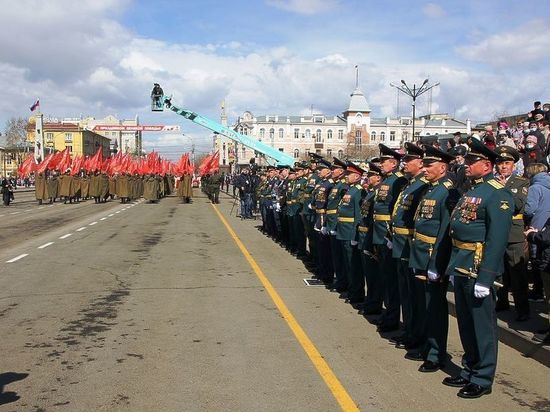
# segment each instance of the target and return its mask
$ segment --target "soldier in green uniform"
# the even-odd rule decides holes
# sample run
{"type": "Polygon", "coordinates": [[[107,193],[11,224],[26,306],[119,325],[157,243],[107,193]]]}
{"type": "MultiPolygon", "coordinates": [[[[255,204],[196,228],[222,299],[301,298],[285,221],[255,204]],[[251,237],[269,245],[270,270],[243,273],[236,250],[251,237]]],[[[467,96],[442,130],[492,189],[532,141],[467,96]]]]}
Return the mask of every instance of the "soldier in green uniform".
{"type": "Polygon", "coordinates": [[[304,205],[304,194],[307,183],[306,174],[307,164],[301,162],[295,164],[296,176],[296,180],[294,184],[292,197],[293,201],[292,207],[294,212],[292,220],[293,232],[295,239],[296,250],[295,254],[297,258],[302,259],[307,258],[306,249],[306,241],[305,230],[303,220],[301,213],[304,205]]]}
{"type": "Polygon", "coordinates": [[[347,289],[347,280],[343,271],[342,254],[340,243],[336,238],[336,229],[338,220],[337,209],[339,204],[347,189],[347,184],[344,175],[346,163],[335,157],[333,159],[331,179],[333,180],[333,186],[329,193],[326,208],[326,230],[330,236],[330,244],[332,259],[332,263],[335,275],[335,280],[332,284],[328,286],[332,291],[343,292],[347,289]]]}
{"type": "Polygon", "coordinates": [[[423,150],[415,144],[406,141],[405,146],[406,152],[403,158],[404,165],[403,169],[404,173],[409,179],[408,183],[399,194],[391,214],[392,242],[392,256],[395,261],[395,266],[397,270],[399,296],[404,327],[404,334],[394,340],[397,348],[414,349],[424,342],[424,333],[423,316],[419,312],[424,306],[424,284],[416,281],[409,267],[409,259],[410,245],[414,231],[414,218],[420,199],[427,188],[428,182],[423,176],[423,165],[422,160],[423,150]]]}
{"type": "Polygon", "coordinates": [[[303,199],[303,207],[301,215],[303,219],[305,232],[308,242],[309,255],[308,258],[309,263],[314,271],[316,270],[315,266],[317,265],[317,235],[314,229],[316,217],[316,214],[314,210],[314,200],[312,194],[320,182],[320,179],[316,170],[317,164],[321,156],[314,153],[308,153],[311,159],[308,166],[306,179],[308,179],[304,190],[303,199]]]}
{"type": "Polygon", "coordinates": [[[365,194],[364,190],[360,184],[360,179],[365,171],[357,165],[352,162],[348,161],[346,167],[346,181],[348,188],[346,192],[343,196],[337,208],[338,212],[336,231],[336,238],[340,243],[342,253],[343,273],[347,282],[347,300],[352,306],[357,307],[363,304],[365,296],[364,282],[364,276],[361,269],[360,252],[358,248],[357,233],[357,228],[361,219],[361,213],[360,204],[365,194]]]}
{"type": "Polygon", "coordinates": [[[295,198],[296,194],[295,187],[297,183],[297,171],[293,168],[289,168],[288,183],[286,198],[286,214],[288,225],[288,245],[287,249],[291,254],[296,253],[297,247],[294,220],[298,210],[295,198]]]}
{"type": "Polygon", "coordinates": [[[373,226],[374,200],[380,185],[382,170],[375,164],[369,161],[367,174],[368,182],[368,188],[367,193],[361,204],[361,213],[362,217],[357,230],[357,239],[359,243],[359,247],[363,252],[361,255],[362,270],[365,275],[366,281],[366,296],[362,312],[365,315],[377,315],[381,313],[383,301],[383,278],[378,266],[378,261],[373,246],[373,226]]]}
{"type": "Polygon", "coordinates": [[[218,170],[216,170],[211,176],[209,180],[209,186],[210,186],[209,190],[211,195],[211,202],[214,204],[219,204],[219,200],[220,186],[222,181],[222,177],[218,170]]]}
{"type": "Polygon", "coordinates": [[[496,167],[497,171],[495,178],[511,192],[514,199],[514,214],[512,218],[512,225],[504,258],[503,287],[497,291],[496,312],[509,309],[508,291],[511,289],[518,321],[525,321],[529,319],[528,283],[527,274],[527,264],[524,251],[525,238],[524,233],[524,222],[523,215],[529,187],[529,180],[514,174],[515,163],[519,161],[520,155],[515,148],[508,146],[499,146],[494,151],[501,157],[497,161],[496,167]]]}
{"type": "Polygon", "coordinates": [[[454,289],[459,332],[464,351],[462,362],[463,368],[459,376],[445,378],[443,382],[447,386],[461,387],[457,396],[464,398],[477,398],[491,391],[496,369],[498,344],[493,281],[503,272],[503,258],[506,248],[514,210],[514,200],[510,192],[493,177],[493,167],[499,156],[476,139],[470,138],[468,142],[470,150],[466,157],[466,175],[472,179],[472,188],[461,197],[451,216],[450,233],[453,245],[451,257],[446,273],[454,277],[454,289]],[[474,274],[476,278],[464,275],[464,271],[474,274]]]}
{"type": "Polygon", "coordinates": [[[425,297],[424,302],[418,302],[417,305],[424,305],[425,312],[419,311],[420,322],[424,321],[426,338],[420,351],[416,353],[410,353],[406,355],[407,359],[424,361],[418,370],[422,372],[435,372],[443,366],[447,359],[448,311],[448,305],[446,297],[449,276],[445,275],[451,252],[451,240],[449,234],[450,215],[460,196],[448,174],[449,163],[455,158],[451,155],[431,146],[425,146],[423,160],[424,168],[424,178],[430,183],[417,209],[415,217],[415,230],[410,252],[409,265],[415,272],[415,282],[425,282],[425,297]]]}
{"type": "Polygon", "coordinates": [[[393,331],[399,329],[400,309],[397,269],[392,254],[391,231],[390,226],[391,216],[395,203],[400,192],[407,183],[407,179],[398,170],[399,162],[402,156],[401,154],[380,143],[380,165],[384,178],[378,190],[374,200],[373,219],[373,244],[379,264],[379,269],[384,279],[384,298],[385,310],[378,322],[378,332],[385,332],[393,331]]]}
{"type": "Polygon", "coordinates": [[[312,193],[312,202],[316,214],[315,231],[317,234],[317,267],[316,274],[317,278],[323,281],[327,285],[333,284],[334,276],[334,270],[332,262],[330,243],[330,234],[326,226],[326,212],[328,200],[328,195],[335,183],[331,178],[331,163],[322,158],[318,162],[317,169],[320,180],[319,184],[312,193]]]}

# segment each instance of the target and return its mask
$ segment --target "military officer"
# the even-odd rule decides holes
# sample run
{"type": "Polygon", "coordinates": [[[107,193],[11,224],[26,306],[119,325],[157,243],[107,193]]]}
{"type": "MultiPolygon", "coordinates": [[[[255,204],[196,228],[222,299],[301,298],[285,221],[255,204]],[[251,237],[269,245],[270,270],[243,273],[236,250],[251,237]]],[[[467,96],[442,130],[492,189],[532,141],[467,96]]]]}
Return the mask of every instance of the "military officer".
{"type": "Polygon", "coordinates": [[[317,258],[317,269],[316,274],[318,278],[328,285],[332,283],[334,279],[334,272],[331,253],[330,242],[330,234],[326,226],[326,212],[328,201],[328,196],[334,186],[334,182],[331,178],[331,163],[324,159],[319,159],[317,166],[318,175],[321,180],[312,194],[316,216],[315,227],[315,231],[317,234],[317,245],[318,249],[317,258]]]}
{"type": "Polygon", "coordinates": [[[297,243],[296,226],[294,221],[298,212],[298,205],[296,200],[297,192],[296,188],[298,176],[296,168],[290,168],[289,175],[288,177],[289,181],[286,198],[286,212],[288,224],[289,232],[288,249],[290,253],[295,254],[297,250],[298,245],[297,243]]]}
{"type": "Polygon", "coordinates": [[[491,392],[496,370],[498,341],[495,308],[495,294],[493,283],[496,277],[503,272],[503,258],[506,248],[514,210],[514,200],[510,192],[493,177],[493,167],[499,156],[476,139],[470,138],[468,142],[470,150],[466,156],[466,175],[472,179],[472,188],[461,197],[451,216],[450,233],[453,246],[450,260],[446,273],[454,278],[454,289],[459,332],[464,351],[462,362],[463,368],[458,376],[445,378],[443,382],[447,386],[461,387],[457,396],[464,398],[477,398],[491,392]],[[469,276],[463,273],[476,275],[469,276]]]}
{"type": "Polygon", "coordinates": [[[346,181],[348,188],[346,192],[343,196],[337,208],[337,215],[336,238],[340,243],[342,252],[343,274],[347,282],[347,301],[355,307],[363,304],[365,296],[364,283],[364,276],[361,269],[360,252],[358,248],[357,233],[357,227],[361,219],[361,212],[360,205],[365,193],[360,183],[360,179],[365,171],[357,165],[352,162],[348,161],[346,165],[346,181]]]}
{"type": "Polygon", "coordinates": [[[462,194],[469,190],[470,186],[470,179],[466,177],[464,158],[467,152],[467,148],[463,145],[457,145],[449,150],[450,155],[454,156],[455,160],[454,159],[450,166],[449,177],[452,179],[455,186],[459,191],[462,194]]]}
{"type": "Polygon", "coordinates": [[[448,311],[448,304],[446,298],[448,278],[445,274],[449,260],[451,249],[451,240],[449,234],[450,215],[458,200],[459,194],[448,175],[448,165],[455,158],[449,154],[431,146],[425,146],[423,155],[424,177],[429,183],[427,190],[421,200],[415,215],[415,230],[410,252],[409,266],[415,271],[415,282],[420,283],[425,282],[425,297],[424,302],[418,302],[417,306],[424,305],[425,312],[419,312],[425,326],[425,339],[419,352],[407,354],[407,359],[424,361],[418,370],[422,372],[435,372],[443,366],[447,359],[448,311]]]}
{"type": "Polygon", "coordinates": [[[391,239],[392,232],[390,227],[391,215],[399,193],[407,183],[407,179],[398,171],[399,161],[403,155],[380,143],[380,167],[384,178],[378,190],[374,200],[373,221],[373,243],[379,263],[379,269],[384,279],[384,296],[385,310],[378,322],[378,331],[383,332],[393,331],[399,329],[400,306],[397,271],[391,250],[392,246],[391,239]]]}
{"type": "Polygon", "coordinates": [[[362,270],[365,275],[366,281],[366,297],[362,312],[365,315],[377,315],[381,313],[383,301],[383,278],[378,266],[378,261],[373,246],[373,228],[374,200],[380,185],[382,170],[375,164],[369,161],[367,174],[368,190],[361,204],[361,212],[362,218],[358,226],[357,233],[357,240],[362,251],[361,258],[362,270]]]}
{"type": "Polygon", "coordinates": [[[340,243],[336,238],[337,214],[337,208],[342,198],[347,190],[347,184],[344,175],[346,163],[335,157],[333,158],[331,178],[333,181],[333,186],[329,193],[326,208],[326,229],[330,236],[330,243],[332,259],[332,263],[335,275],[335,281],[328,287],[333,291],[341,293],[347,290],[347,280],[343,271],[342,254],[340,243]]]}
{"type": "Polygon", "coordinates": [[[293,233],[295,237],[296,251],[296,258],[303,259],[307,258],[306,245],[306,238],[303,218],[301,214],[304,206],[304,194],[307,183],[307,178],[306,178],[308,166],[305,162],[299,162],[295,164],[296,176],[296,180],[293,189],[293,205],[295,213],[292,220],[294,228],[293,229],[293,233]]]}
{"type": "Polygon", "coordinates": [[[289,166],[278,166],[279,172],[278,180],[274,188],[275,199],[274,206],[276,214],[275,215],[278,228],[278,239],[281,244],[286,246],[288,243],[288,220],[286,214],[286,207],[287,209],[286,200],[287,192],[289,183],[288,176],[290,170],[289,166]]]}
{"type": "Polygon", "coordinates": [[[504,258],[503,287],[498,290],[496,307],[497,311],[509,309],[508,293],[510,288],[514,299],[514,304],[517,316],[516,321],[526,321],[529,317],[527,266],[524,250],[525,239],[523,214],[529,187],[529,180],[514,174],[515,163],[519,162],[520,154],[515,148],[508,146],[499,146],[494,151],[501,156],[496,165],[497,173],[495,178],[511,192],[514,199],[514,214],[512,218],[512,225],[504,258]]]}
{"type": "Polygon", "coordinates": [[[423,176],[423,165],[422,160],[423,150],[415,144],[406,141],[405,146],[406,152],[403,158],[403,172],[409,180],[408,183],[399,194],[394,206],[391,216],[392,240],[392,256],[395,261],[395,266],[397,270],[399,296],[404,327],[404,334],[396,339],[396,348],[412,349],[418,347],[424,340],[423,316],[419,316],[417,308],[425,306],[422,298],[419,302],[417,297],[424,298],[424,285],[419,282],[414,282],[414,278],[409,268],[409,259],[410,245],[414,231],[414,216],[421,197],[427,188],[428,182],[423,176]]]}
{"type": "Polygon", "coordinates": [[[314,229],[316,218],[316,214],[314,210],[314,200],[312,194],[317,187],[321,179],[318,175],[316,169],[318,162],[322,157],[314,153],[308,153],[311,159],[309,163],[306,176],[303,176],[308,180],[304,190],[302,216],[304,224],[305,233],[308,239],[309,253],[309,262],[312,266],[316,266],[318,262],[317,255],[317,235],[314,229]]]}

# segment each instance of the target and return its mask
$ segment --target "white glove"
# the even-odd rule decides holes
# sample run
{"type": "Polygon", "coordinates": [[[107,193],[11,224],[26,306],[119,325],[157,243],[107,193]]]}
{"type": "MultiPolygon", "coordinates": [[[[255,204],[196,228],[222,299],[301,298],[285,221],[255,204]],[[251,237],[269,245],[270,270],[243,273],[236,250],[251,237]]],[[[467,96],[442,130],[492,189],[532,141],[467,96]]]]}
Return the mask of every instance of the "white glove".
{"type": "Polygon", "coordinates": [[[278,213],[281,209],[280,204],[278,203],[276,203],[276,207],[275,208],[278,213]]]}
{"type": "Polygon", "coordinates": [[[490,289],[487,287],[476,283],[474,286],[474,296],[477,298],[483,298],[487,297],[490,293],[490,289]]]}
{"type": "Polygon", "coordinates": [[[352,246],[357,246],[358,244],[358,242],[354,240],[351,240],[350,242],[352,246]]]}
{"type": "Polygon", "coordinates": [[[308,208],[312,210],[313,210],[313,206],[310,204],[312,203],[308,204],[308,208]]]}
{"type": "Polygon", "coordinates": [[[387,245],[388,249],[392,250],[393,247],[393,243],[389,240],[387,240],[386,247],[387,245]]]}
{"type": "Polygon", "coordinates": [[[428,270],[427,274],[430,281],[435,281],[441,276],[435,272],[428,270]]]}
{"type": "Polygon", "coordinates": [[[314,231],[319,232],[321,232],[321,229],[319,229],[316,227],[314,227],[314,231]]]}
{"type": "Polygon", "coordinates": [[[321,226],[321,233],[324,235],[328,235],[329,233],[329,232],[326,227],[327,226],[323,226],[322,228],[321,226]]]}
{"type": "Polygon", "coordinates": [[[330,236],[331,235],[335,236],[336,235],[336,231],[331,230],[330,232],[330,236]]]}
{"type": "Polygon", "coordinates": [[[450,277],[449,275],[449,280],[452,285],[454,286],[454,277],[452,274],[450,277]]]}

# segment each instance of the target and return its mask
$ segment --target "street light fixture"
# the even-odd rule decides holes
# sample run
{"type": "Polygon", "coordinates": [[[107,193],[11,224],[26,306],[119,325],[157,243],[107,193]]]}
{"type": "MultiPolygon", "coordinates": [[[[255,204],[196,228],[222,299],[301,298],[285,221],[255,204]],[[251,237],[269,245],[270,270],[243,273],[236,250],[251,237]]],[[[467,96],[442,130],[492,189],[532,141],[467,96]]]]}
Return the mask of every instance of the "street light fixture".
{"type": "Polygon", "coordinates": [[[430,86],[428,85],[429,79],[425,79],[421,86],[417,88],[416,84],[413,84],[412,91],[403,79],[400,83],[404,86],[397,86],[390,82],[390,86],[395,88],[412,98],[412,123],[412,141],[416,140],[415,139],[415,129],[416,107],[416,99],[423,94],[440,84],[439,82],[434,84],[430,86]]]}

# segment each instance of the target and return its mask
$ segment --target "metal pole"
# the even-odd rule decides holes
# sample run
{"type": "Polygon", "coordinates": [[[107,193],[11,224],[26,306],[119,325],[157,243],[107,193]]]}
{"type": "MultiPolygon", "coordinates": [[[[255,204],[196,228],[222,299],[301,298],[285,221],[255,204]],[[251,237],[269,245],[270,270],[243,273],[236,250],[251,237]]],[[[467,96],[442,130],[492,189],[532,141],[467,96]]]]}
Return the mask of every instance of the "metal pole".
{"type": "Polygon", "coordinates": [[[415,104],[416,98],[416,86],[414,83],[413,88],[413,92],[412,97],[413,101],[412,106],[412,112],[413,116],[412,123],[412,137],[411,141],[413,142],[416,141],[415,136],[415,112],[416,102],[415,104]]]}

